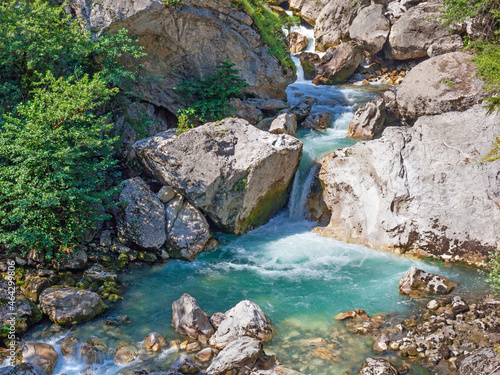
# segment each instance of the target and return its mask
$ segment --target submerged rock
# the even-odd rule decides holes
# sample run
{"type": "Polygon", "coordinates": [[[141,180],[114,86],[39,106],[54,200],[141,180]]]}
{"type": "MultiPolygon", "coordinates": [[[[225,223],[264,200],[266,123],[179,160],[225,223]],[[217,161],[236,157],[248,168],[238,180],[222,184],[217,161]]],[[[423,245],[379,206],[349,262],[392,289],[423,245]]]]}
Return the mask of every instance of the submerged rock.
{"type": "Polygon", "coordinates": [[[477,106],[464,112],[453,112],[441,115],[420,117],[412,128],[387,127],[380,139],[361,143],[334,152],[323,159],[319,177],[324,187],[324,201],[333,214],[327,228],[315,228],[316,232],[350,242],[362,243],[375,248],[410,252],[417,255],[438,258],[447,261],[456,261],[479,264],[496,248],[496,237],[500,230],[500,211],[497,206],[500,201],[500,185],[498,181],[498,161],[487,163],[475,162],[490,151],[492,142],[500,131],[500,116],[493,115],[487,116],[484,108],[477,106]]]}
{"type": "Polygon", "coordinates": [[[210,338],[210,345],[220,349],[225,348],[229,343],[242,337],[246,336],[258,339],[263,343],[270,340],[274,333],[274,329],[270,320],[263,312],[257,304],[247,300],[240,302],[234,307],[225,313],[225,319],[220,323],[218,328],[214,335],[210,338]]]}
{"type": "Polygon", "coordinates": [[[428,273],[415,267],[411,267],[400,280],[399,285],[399,289],[400,293],[412,296],[420,296],[422,293],[427,294],[447,294],[451,292],[454,287],[451,281],[439,275],[428,273]]]}
{"type": "Polygon", "coordinates": [[[40,368],[48,375],[51,375],[54,371],[58,358],[58,354],[51,345],[44,343],[40,343],[31,341],[27,341],[24,345],[22,352],[22,361],[31,364],[40,368]]]}
{"type": "Polygon", "coordinates": [[[382,98],[363,104],[356,112],[351,120],[347,134],[350,137],[363,140],[371,139],[381,133],[382,130],[385,123],[386,115],[384,98],[383,100],[382,98]]]}
{"type": "Polygon", "coordinates": [[[179,300],[173,302],[172,307],[172,324],[175,330],[180,334],[203,342],[207,342],[209,338],[214,334],[214,329],[209,320],[208,316],[202,311],[197,302],[193,297],[187,294],[183,294],[179,300]]]}
{"type": "Polygon", "coordinates": [[[366,358],[366,359],[361,370],[357,372],[357,375],[399,375],[399,372],[395,366],[391,364],[388,360],[381,358],[366,358]]]}
{"type": "Polygon", "coordinates": [[[364,47],[358,41],[352,41],[343,43],[332,52],[328,61],[320,66],[316,76],[313,81],[313,84],[319,85],[320,84],[325,84],[330,85],[343,83],[347,81],[358,67],[363,58],[364,47]]]}
{"type": "Polygon", "coordinates": [[[56,286],[44,290],[40,297],[40,309],[54,322],[63,325],[73,325],[82,323],[90,320],[105,310],[106,306],[102,301],[98,294],[92,292],[71,287],[62,287],[56,286]]]}
{"type": "Polygon", "coordinates": [[[245,367],[245,373],[252,368],[255,363],[258,359],[262,351],[262,345],[259,340],[251,337],[241,337],[231,342],[222,350],[219,353],[212,363],[208,368],[206,372],[207,375],[215,375],[224,374],[228,371],[233,369],[238,370],[245,367]]]}
{"type": "Polygon", "coordinates": [[[355,309],[347,312],[342,312],[338,314],[334,317],[335,320],[340,321],[346,320],[349,319],[368,319],[370,318],[368,314],[364,310],[360,309],[355,309]]]}
{"type": "Polygon", "coordinates": [[[236,233],[244,233],[266,222],[283,207],[287,199],[293,178],[301,157],[302,142],[288,135],[276,135],[261,131],[241,119],[226,119],[220,122],[207,124],[176,136],[174,131],[164,132],[135,144],[136,151],[145,165],[161,182],[174,188],[211,219],[214,224],[223,230],[236,233]]]}
{"type": "Polygon", "coordinates": [[[61,345],[61,352],[65,358],[66,357],[67,357],[71,359],[75,359],[77,355],[79,343],[78,339],[75,337],[70,336],[63,341],[61,345]]]}
{"type": "Polygon", "coordinates": [[[199,373],[200,369],[190,357],[184,354],[182,354],[175,360],[171,368],[171,370],[179,372],[183,374],[195,374],[199,373]]]}

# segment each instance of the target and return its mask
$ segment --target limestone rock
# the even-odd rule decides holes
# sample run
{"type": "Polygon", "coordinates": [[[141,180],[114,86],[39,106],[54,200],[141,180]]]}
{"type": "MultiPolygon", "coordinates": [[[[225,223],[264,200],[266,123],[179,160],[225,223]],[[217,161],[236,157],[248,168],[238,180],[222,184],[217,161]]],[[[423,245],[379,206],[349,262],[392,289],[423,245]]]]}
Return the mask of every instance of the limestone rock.
{"type": "Polygon", "coordinates": [[[175,258],[179,258],[193,261],[199,253],[203,251],[210,237],[209,224],[199,210],[181,196],[177,196],[166,205],[166,222],[167,244],[169,256],[175,258]]]}
{"type": "Polygon", "coordinates": [[[290,9],[296,13],[309,24],[314,25],[316,20],[318,17],[322,9],[328,2],[328,0],[290,0],[290,9]]]}
{"type": "Polygon", "coordinates": [[[32,301],[36,303],[38,302],[40,294],[46,289],[54,284],[55,278],[42,277],[33,275],[26,277],[25,282],[21,287],[23,294],[27,297],[32,301]]]}
{"type": "Polygon", "coordinates": [[[475,374],[493,375],[497,373],[500,365],[500,359],[497,352],[491,347],[475,349],[473,352],[460,358],[457,360],[458,374],[461,375],[477,375],[475,374]]]}
{"type": "Polygon", "coordinates": [[[52,346],[48,344],[35,342],[31,341],[27,341],[24,345],[22,352],[22,361],[39,367],[46,372],[47,375],[51,375],[54,371],[58,359],[58,355],[52,346]]]}
{"type": "Polygon", "coordinates": [[[289,134],[287,135],[295,136],[297,128],[297,117],[295,113],[283,113],[273,120],[270,127],[269,132],[273,134],[289,134]]]}
{"type": "Polygon", "coordinates": [[[218,312],[217,312],[210,317],[210,321],[213,327],[214,327],[216,331],[220,325],[222,322],[222,321],[226,319],[226,315],[224,313],[218,312]]]}
{"type": "Polygon", "coordinates": [[[355,41],[352,41],[343,43],[334,50],[329,61],[319,67],[317,74],[313,81],[313,84],[326,84],[330,85],[343,83],[347,81],[358,67],[362,60],[364,49],[362,45],[355,41]]]}
{"type": "Polygon", "coordinates": [[[286,201],[293,177],[300,160],[302,148],[302,142],[288,135],[276,135],[261,131],[241,119],[226,119],[220,122],[206,124],[176,136],[173,131],[164,132],[135,144],[136,151],[147,168],[163,183],[173,187],[212,220],[214,224],[223,230],[236,233],[244,233],[264,223],[280,210],[286,201]]]}
{"type": "Polygon", "coordinates": [[[366,103],[359,108],[354,115],[349,125],[349,129],[347,135],[350,137],[362,140],[371,139],[380,134],[384,125],[386,117],[385,106],[385,101],[381,98],[376,100],[366,103]]]}
{"type": "Polygon", "coordinates": [[[314,29],[314,34],[316,41],[316,51],[324,51],[331,47],[337,47],[344,41],[349,40],[349,29],[351,24],[357,15],[359,11],[370,4],[370,0],[359,0],[354,7],[352,0],[330,0],[326,5],[322,7],[321,11],[317,18],[314,29]]]}
{"type": "Polygon", "coordinates": [[[397,91],[397,102],[400,115],[408,119],[414,120],[421,116],[439,114],[452,111],[464,111],[480,101],[484,94],[482,82],[476,78],[476,69],[470,55],[459,52],[455,52],[434,57],[419,64],[408,73],[397,91]]]}
{"type": "Polygon", "coordinates": [[[224,374],[228,371],[234,369],[238,370],[243,367],[252,368],[262,352],[262,345],[260,341],[251,337],[241,337],[236,340],[231,342],[222,350],[219,353],[207,370],[207,375],[217,375],[224,374]]]}
{"type": "Polygon", "coordinates": [[[243,119],[247,121],[251,124],[254,125],[263,119],[263,112],[251,104],[245,103],[239,98],[231,98],[229,102],[229,106],[234,110],[231,112],[231,116],[243,119]]]}
{"type": "Polygon", "coordinates": [[[320,64],[321,60],[318,54],[310,52],[303,52],[297,55],[299,59],[304,73],[304,79],[309,80],[313,80],[316,74],[316,67],[320,64]]]}
{"type": "Polygon", "coordinates": [[[412,128],[390,127],[386,128],[381,138],[336,151],[323,159],[319,177],[324,187],[323,199],[333,214],[328,227],[314,229],[319,233],[349,242],[362,243],[374,248],[385,250],[408,251],[413,254],[450,261],[480,264],[490,251],[495,251],[496,237],[500,231],[500,211],[497,206],[500,201],[499,161],[487,163],[475,163],[490,151],[492,142],[500,131],[500,116],[487,114],[481,106],[476,106],[464,112],[452,112],[441,115],[420,117],[412,128]]]}
{"type": "Polygon", "coordinates": [[[214,329],[209,320],[208,316],[202,311],[197,302],[193,297],[187,294],[183,294],[179,300],[173,302],[172,307],[172,324],[175,330],[180,334],[205,343],[214,333],[214,329]]]}
{"type": "Polygon", "coordinates": [[[198,352],[195,357],[196,357],[197,360],[202,363],[207,362],[211,359],[213,352],[211,348],[209,347],[207,347],[198,352]]]}
{"type": "Polygon", "coordinates": [[[119,365],[126,365],[131,362],[132,362],[136,359],[136,355],[134,353],[130,348],[123,346],[118,348],[117,348],[115,352],[114,359],[115,363],[119,365]]]}
{"type": "Polygon", "coordinates": [[[399,372],[395,366],[391,364],[388,360],[381,358],[366,358],[366,359],[361,370],[357,372],[357,375],[399,375],[399,372]]]}
{"type": "Polygon", "coordinates": [[[161,202],[165,204],[171,201],[176,195],[176,193],[174,189],[169,186],[163,186],[158,193],[158,197],[161,202]]]}
{"type": "Polygon", "coordinates": [[[273,99],[269,99],[249,98],[251,99],[246,99],[242,102],[247,105],[251,105],[267,114],[277,114],[281,110],[289,108],[290,104],[286,103],[285,101],[273,99]]]}
{"type": "Polygon", "coordinates": [[[210,339],[210,345],[219,349],[223,349],[231,342],[245,336],[251,337],[259,340],[263,343],[270,340],[275,332],[271,322],[257,304],[247,300],[240,302],[234,307],[225,313],[226,318],[222,321],[214,335],[210,339]]]}
{"type": "Polygon", "coordinates": [[[82,270],[87,268],[88,260],[88,256],[85,250],[80,248],[72,249],[67,248],[62,251],[60,259],[56,261],[54,259],[53,263],[56,269],[62,271],[69,271],[82,270]]]}
{"type": "Polygon", "coordinates": [[[386,12],[386,16],[388,16],[391,24],[392,25],[400,18],[406,13],[407,9],[405,6],[398,1],[392,1],[387,5],[386,12]]]}
{"type": "Polygon", "coordinates": [[[412,296],[418,296],[421,294],[448,294],[454,289],[452,282],[445,278],[439,275],[428,273],[415,267],[411,267],[400,280],[399,285],[399,289],[400,293],[412,296]]]}
{"type": "Polygon", "coordinates": [[[329,113],[316,113],[308,116],[301,125],[303,127],[319,131],[322,131],[327,129],[331,120],[331,114],[329,113]]]}
{"type": "Polygon", "coordinates": [[[464,46],[462,38],[460,35],[448,35],[435,40],[427,50],[427,54],[429,57],[433,57],[453,52],[458,52],[462,50],[464,46]]]}
{"type": "Polygon", "coordinates": [[[63,356],[68,357],[71,359],[75,359],[77,355],[78,348],[79,342],[77,338],[75,337],[70,336],[63,341],[61,345],[61,352],[63,356]]]}
{"type": "Polygon", "coordinates": [[[40,297],[40,309],[54,322],[63,325],[73,325],[82,323],[90,320],[104,311],[106,307],[97,293],[92,292],[71,287],[54,286],[44,290],[40,297]]]}
{"type": "Polygon", "coordinates": [[[384,5],[380,4],[373,4],[360,10],[358,14],[350,26],[349,31],[350,37],[363,42],[366,51],[373,55],[382,50],[390,30],[390,24],[384,14],[384,5]]]}
{"type": "Polygon", "coordinates": [[[309,42],[306,36],[303,35],[297,32],[292,32],[287,38],[290,50],[290,52],[295,54],[300,52],[306,48],[309,42]]]}
{"type": "Polygon", "coordinates": [[[117,224],[118,236],[121,242],[132,243],[142,248],[149,249],[158,249],[166,242],[165,221],[165,214],[163,205],[155,194],[151,191],[146,183],[141,178],[137,177],[123,182],[121,186],[120,198],[119,198],[122,209],[117,218],[117,224]]]}
{"type": "Polygon", "coordinates": [[[149,334],[148,335],[144,341],[144,345],[147,350],[154,351],[156,352],[161,351],[167,347],[167,342],[164,337],[160,334],[156,332],[153,332],[149,334]]]}
{"type": "Polygon", "coordinates": [[[342,312],[338,314],[333,318],[338,321],[343,321],[349,319],[354,319],[356,320],[361,319],[365,320],[369,319],[369,315],[364,310],[360,309],[356,309],[345,312],[342,312]]]}
{"type": "Polygon", "coordinates": [[[240,76],[250,84],[244,89],[246,93],[256,97],[286,99],[286,86],[294,81],[294,75],[291,69],[285,70],[277,59],[269,53],[268,48],[254,27],[251,17],[232,6],[229,0],[209,0],[201,2],[194,0],[182,0],[182,6],[166,6],[159,0],[105,0],[98,2],[91,0],[71,0],[70,5],[77,16],[85,21],[89,29],[98,31],[106,29],[112,34],[125,27],[131,36],[138,38],[138,44],[145,47],[146,56],[142,60],[142,65],[146,71],[158,79],[139,83],[135,90],[140,96],[152,104],[166,108],[173,114],[183,105],[175,89],[185,77],[202,77],[213,74],[216,66],[228,60],[232,61],[241,72],[240,76]]]}
{"type": "Polygon", "coordinates": [[[91,339],[83,344],[80,349],[81,360],[88,365],[92,365],[96,364],[101,363],[103,354],[106,350],[106,346],[101,342],[97,339],[91,339]]]}
{"type": "Polygon", "coordinates": [[[199,373],[200,369],[188,355],[182,354],[175,360],[171,368],[171,370],[179,372],[183,374],[195,374],[199,373]]]}
{"type": "Polygon", "coordinates": [[[401,16],[397,22],[392,26],[388,40],[389,52],[391,57],[396,60],[414,59],[427,56],[427,50],[435,41],[443,37],[450,35],[449,27],[443,25],[440,19],[442,8],[442,3],[438,2],[424,2],[411,8],[401,16]]]}
{"type": "Polygon", "coordinates": [[[29,363],[23,363],[13,366],[8,366],[0,368],[0,375],[48,375],[45,371],[39,367],[29,363]]]}

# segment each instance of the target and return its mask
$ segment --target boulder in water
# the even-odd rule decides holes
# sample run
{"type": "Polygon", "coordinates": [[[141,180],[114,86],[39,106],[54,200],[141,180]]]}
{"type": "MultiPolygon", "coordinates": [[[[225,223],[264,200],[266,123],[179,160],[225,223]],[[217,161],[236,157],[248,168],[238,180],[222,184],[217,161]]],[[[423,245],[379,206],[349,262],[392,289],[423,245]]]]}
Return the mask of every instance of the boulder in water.
{"type": "Polygon", "coordinates": [[[47,375],[47,373],[41,368],[32,364],[28,363],[22,363],[14,366],[9,366],[0,368],[0,375],[47,375]]]}
{"type": "Polygon", "coordinates": [[[245,372],[247,369],[251,369],[261,354],[262,350],[262,345],[259,340],[251,337],[241,337],[231,342],[222,350],[218,354],[206,371],[207,375],[216,375],[225,374],[227,371],[235,369],[238,373],[238,369],[245,368],[245,372]]]}
{"type": "Polygon", "coordinates": [[[349,129],[347,133],[348,136],[357,139],[364,140],[371,139],[381,133],[386,120],[385,104],[384,99],[381,98],[376,100],[366,103],[359,108],[354,115],[349,125],[349,129]]]}
{"type": "Polygon", "coordinates": [[[331,120],[331,114],[329,113],[316,113],[314,114],[310,114],[301,124],[302,127],[311,129],[319,131],[323,131],[327,129],[331,120]]]}
{"type": "Polygon", "coordinates": [[[500,366],[500,359],[495,349],[491,347],[477,349],[468,354],[457,359],[458,375],[474,375],[483,374],[494,375],[500,366]]]}
{"type": "Polygon", "coordinates": [[[329,85],[345,83],[357,69],[363,58],[364,48],[358,41],[351,41],[349,42],[343,43],[339,46],[329,55],[330,57],[326,63],[322,64],[319,68],[316,76],[313,81],[314,85],[325,84],[329,85]]]}
{"type": "Polygon", "coordinates": [[[214,329],[209,320],[208,316],[202,311],[197,302],[193,297],[187,294],[183,294],[180,299],[173,302],[172,307],[172,324],[175,330],[180,334],[203,342],[207,342],[209,338],[214,334],[214,329]]]}
{"type": "Polygon", "coordinates": [[[175,360],[171,368],[172,371],[176,371],[181,373],[184,374],[195,374],[199,373],[200,369],[195,363],[188,355],[182,354],[175,360]]]}
{"type": "Polygon", "coordinates": [[[164,337],[160,334],[156,332],[151,332],[153,333],[148,334],[144,341],[144,345],[147,350],[154,351],[156,352],[161,351],[167,347],[167,342],[164,337]]]}
{"type": "Polygon", "coordinates": [[[364,363],[360,371],[357,372],[357,375],[399,375],[399,372],[395,366],[387,360],[382,358],[367,358],[364,363]]]}
{"type": "Polygon", "coordinates": [[[412,296],[420,296],[422,293],[427,294],[447,294],[451,292],[454,287],[451,281],[439,275],[428,273],[415,267],[411,267],[402,278],[399,283],[399,289],[400,293],[412,296]]]}
{"type": "Polygon", "coordinates": [[[78,350],[79,342],[77,338],[72,336],[68,337],[62,342],[61,347],[61,352],[63,356],[72,359],[76,358],[78,350]]]}
{"type": "Polygon", "coordinates": [[[26,341],[24,345],[22,352],[22,361],[39,367],[48,375],[51,375],[54,371],[58,359],[58,355],[54,348],[50,345],[45,343],[41,343],[30,341],[26,341]]]}
{"type": "Polygon", "coordinates": [[[270,127],[269,132],[273,134],[287,134],[292,136],[296,136],[297,124],[297,117],[295,113],[284,113],[277,116],[272,122],[270,127]]]}
{"type": "Polygon", "coordinates": [[[299,58],[304,74],[304,79],[309,80],[313,80],[316,75],[316,67],[320,64],[321,60],[318,54],[310,52],[303,52],[296,56],[299,58]]]}
{"type": "Polygon", "coordinates": [[[300,52],[306,48],[309,42],[306,36],[303,35],[297,32],[292,32],[287,38],[289,46],[290,52],[294,54],[300,52]]]}

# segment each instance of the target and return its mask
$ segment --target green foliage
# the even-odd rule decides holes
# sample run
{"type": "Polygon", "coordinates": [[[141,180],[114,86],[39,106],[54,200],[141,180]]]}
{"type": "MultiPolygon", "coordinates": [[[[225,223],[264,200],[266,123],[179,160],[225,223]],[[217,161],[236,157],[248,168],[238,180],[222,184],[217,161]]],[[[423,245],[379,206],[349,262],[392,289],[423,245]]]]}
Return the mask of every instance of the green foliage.
{"type": "Polygon", "coordinates": [[[481,28],[482,35],[481,39],[488,40],[498,35],[498,28],[500,21],[500,2],[497,0],[445,0],[444,2],[443,19],[447,25],[459,24],[467,20],[476,19],[475,24],[476,25],[481,28]]]}
{"type": "Polygon", "coordinates": [[[282,27],[289,27],[296,19],[292,19],[285,14],[281,16],[274,12],[261,0],[232,0],[233,5],[239,8],[249,15],[253,20],[259,31],[263,41],[269,46],[269,51],[273,56],[277,57],[283,66],[288,69],[294,69],[295,65],[291,59],[282,27]]]}
{"type": "Polygon", "coordinates": [[[179,92],[181,96],[189,105],[188,109],[179,111],[179,121],[182,128],[181,132],[187,130],[187,125],[191,119],[196,119],[202,122],[216,121],[225,117],[229,111],[229,107],[228,103],[230,98],[241,96],[242,89],[248,85],[238,74],[240,71],[234,68],[234,64],[229,61],[226,61],[218,66],[215,73],[206,77],[189,80],[185,80],[176,88],[179,92]]]}
{"type": "Polygon", "coordinates": [[[192,124],[190,119],[195,116],[195,109],[191,107],[186,108],[188,109],[182,109],[178,111],[178,128],[176,132],[177,136],[178,135],[191,129],[195,126],[192,124]]]}
{"type": "Polygon", "coordinates": [[[161,0],[164,5],[168,7],[173,6],[174,6],[181,3],[182,0],[161,0]]]}
{"type": "Polygon", "coordinates": [[[109,135],[112,125],[105,113],[110,100],[118,91],[115,85],[124,85],[134,77],[135,72],[119,65],[118,60],[124,53],[134,58],[143,55],[124,31],[95,39],[77,22],[64,13],[64,5],[54,6],[44,0],[24,1],[0,2],[0,243],[25,252],[30,249],[45,250],[49,258],[62,248],[79,244],[84,235],[106,217],[104,208],[113,192],[106,182],[112,176],[115,163],[113,156],[115,139],[109,135]]]}
{"type": "Polygon", "coordinates": [[[484,270],[479,271],[487,276],[486,280],[494,294],[499,295],[500,293],[500,239],[498,242],[498,252],[493,252],[489,254],[489,261],[484,270]]]}

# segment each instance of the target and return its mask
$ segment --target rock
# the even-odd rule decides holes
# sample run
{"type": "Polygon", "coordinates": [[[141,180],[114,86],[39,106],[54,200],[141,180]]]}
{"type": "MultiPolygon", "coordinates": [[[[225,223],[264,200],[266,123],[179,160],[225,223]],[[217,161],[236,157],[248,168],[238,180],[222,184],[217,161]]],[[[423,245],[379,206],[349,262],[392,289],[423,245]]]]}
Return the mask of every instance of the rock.
{"type": "Polygon", "coordinates": [[[231,116],[243,119],[247,121],[251,124],[254,125],[263,119],[263,114],[261,110],[250,104],[243,103],[241,99],[237,98],[231,98],[229,102],[229,106],[234,110],[231,112],[231,116]]]}
{"type": "Polygon", "coordinates": [[[461,357],[457,360],[458,374],[461,375],[475,375],[479,374],[490,375],[498,374],[498,369],[500,365],[500,359],[495,349],[491,347],[475,349],[472,353],[461,357]]]}
{"type": "Polygon", "coordinates": [[[212,363],[208,368],[206,372],[207,375],[215,375],[224,374],[228,371],[234,369],[237,371],[241,368],[252,368],[262,352],[262,345],[259,340],[251,337],[241,337],[231,342],[222,350],[219,353],[212,363]]]}
{"type": "Polygon", "coordinates": [[[316,228],[315,232],[349,242],[362,243],[377,249],[390,250],[451,261],[479,265],[489,252],[495,251],[496,236],[500,231],[500,212],[496,202],[500,202],[500,194],[497,174],[499,161],[488,163],[475,163],[491,150],[491,143],[500,131],[500,116],[488,116],[482,106],[476,106],[464,112],[453,112],[435,116],[420,117],[412,128],[387,127],[380,139],[360,143],[334,152],[323,159],[319,177],[324,188],[323,199],[333,215],[327,228],[316,228]]]}
{"type": "Polygon", "coordinates": [[[201,348],[199,342],[191,342],[193,343],[189,343],[186,347],[186,351],[189,352],[195,352],[200,350],[201,348]]]}
{"type": "Polygon", "coordinates": [[[462,38],[460,35],[448,35],[435,40],[427,50],[427,54],[429,57],[433,57],[453,52],[458,52],[462,50],[464,46],[462,38]]]}
{"type": "Polygon", "coordinates": [[[162,203],[166,204],[170,202],[176,195],[176,193],[174,189],[169,186],[163,186],[158,193],[158,198],[162,203]]]}
{"type": "Polygon", "coordinates": [[[429,294],[448,294],[454,289],[452,282],[442,276],[425,272],[412,266],[401,279],[399,283],[399,290],[401,294],[413,296],[418,296],[422,293],[429,294]]]}
{"type": "Polygon", "coordinates": [[[27,257],[28,263],[29,264],[38,264],[36,263],[43,264],[45,261],[46,252],[42,250],[39,250],[31,249],[28,253],[27,257]]]}
{"type": "Polygon", "coordinates": [[[289,134],[287,135],[295,136],[297,128],[297,116],[293,113],[283,113],[273,120],[270,127],[269,132],[273,134],[289,134]]]}
{"type": "Polygon", "coordinates": [[[388,46],[390,55],[393,59],[398,60],[414,59],[427,56],[427,50],[435,41],[443,37],[450,35],[449,27],[443,25],[440,18],[442,9],[442,3],[438,2],[425,2],[411,8],[401,16],[397,22],[392,26],[388,41],[388,46]]]}
{"type": "Polygon", "coordinates": [[[289,110],[289,113],[295,114],[298,123],[304,120],[309,116],[312,106],[309,104],[305,102],[300,102],[300,103],[296,105],[289,110]]]}
{"type": "Polygon", "coordinates": [[[338,314],[334,317],[334,320],[341,321],[343,321],[349,319],[362,319],[364,320],[369,319],[369,316],[364,310],[360,309],[356,309],[346,312],[342,312],[338,314]]]}
{"type": "Polygon", "coordinates": [[[105,350],[106,350],[105,346],[99,345],[100,343],[95,341],[89,340],[82,345],[80,349],[80,353],[81,359],[84,363],[91,365],[101,363],[102,358],[101,357],[105,350]]]}
{"type": "Polygon", "coordinates": [[[173,258],[179,258],[193,261],[200,252],[204,251],[206,245],[210,237],[210,232],[209,225],[207,221],[200,211],[180,195],[169,202],[166,206],[166,222],[167,244],[169,256],[173,258]]]}
{"type": "Polygon", "coordinates": [[[160,181],[174,188],[212,220],[215,225],[223,230],[237,234],[244,233],[266,222],[283,207],[287,199],[293,177],[300,160],[303,143],[287,135],[274,135],[257,129],[241,119],[226,119],[219,122],[206,124],[176,136],[173,131],[162,133],[135,144],[136,151],[145,165],[160,181]]]}
{"type": "Polygon", "coordinates": [[[61,353],[62,353],[64,357],[68,357],[71,359],[75,359],[77,355],[79,343],[78,339],[75,337],[70,336],[63,341],[61,345],[61,353]]]}
{"type": "Polygon", "coordinates": [[[381,358],[366,358],[361,370],[357,372],[357,375],[399,375],[399,372],[395,366],[391,364],[388,360],[381,358]]]}
{"type": "Polygon", "coordinates": [[[431,310],[432,311],[437,310],[440,306],[439,302],[436,300],[430,300],[427,305],[427,309],[431,310]]]}
{"type": "Polygon", "coordinates": [[[54,284],[55,281],[54,278],[41,277],[32,275],[34,276],[27,276],[24,283],[21,287],[22,293],[32,301],[36,303],[38,302],[40,294],[46,289],[54,284]]]}
{"type": "Polygon", "coordinates": [[[146,183],[141,178],[137,177],[125,181],[121,183],[120,202],[121,208],[120,213],[117,218],[117,223],[118,237],[120,241],[127,244],[131,243],[145,249],[158,249],[166,242],[165,221],[165,216],[164,207],[157,196],[151,191],[146,183]]]}
{"type": "Polygon", "coordinates": [[[329,0],[290,0],[290,9],[296,13],[309,24],[314,25],[316,20],[320,13],[322,8],[327,4],[329,0]]]}
{"type": "Polygon", "coordinates": [[[455,315],[464,313],[469,311],[470,309],[467,303],[459,296],[455,296],[453,299],[451,310],[455,315]]]}
{"type": "Polygon", "coordinates": [[[176,359],[171,368],[171,370],[179,372],[185,374],[197,374],[200,370],[200,369],[189,356],[182,354],[176,359]]]}
{"type": "Polygon", "coordinates": [[[389,340],[386,335],[381,335],[376,339],[374,344],[373,345],[373,351],[377,352],[378,353],[382,353],[388,350],[388,346],[389,340]]]}
{"type": "Polygon", "coordinates": [[[232,61],[240,72],[240,76],[250,84],[244,89],[245,93],[256,97],[286,99],[285,88],[294,81],[293,71],[284,69],[276,57],[270,54],[268,45],[264,43],[258,32],[251,26],[253,22],[250,16],[234,8],[228,0],[212,0],[201,3],[194,0],[183,0],[182,7],[166,6],[159,0],[127,1],[104,0],[98,4],[88,0],[73,0],[70,5],[77,17],[84,20],[89,30],[100,31],[105,29],[112,34],[123,28],[127,29],[130,36],[138,39],[138,44],[144,47],[145,57],[140,61],[146,72],[158,78],[153,81],[140,81],[134,90],[145,100],[157,106],[166,108],[172,114],[176,114],[181,101],[175,89],[185,77],[205,77],[213,73],[216,66],[228,60],[232,61]]]}
{"type": "Polygon", "coordinates": [[[136,355],[134,353],[130,348],[122,346],[122,347],[117,348],[115,352],[114,359],[115,363],[119,365],[126,365],[131,362],[132,362],[136,359],[136,355]]]}
{"type": "Polygon", "coordinates": [[[384,5],[380,4],[373,4],[360,10],[355,18],[349,28],[349,33],[351,38],[363,42],[366,51],[373,55],[381,51],[385,43],[390,30],[390,24],[384,14],[384,5]]]}
{"type": "Polygon", "coordinates": [[[247,105],[251,105],[264,112],[268,114],[277,114],[281,110],[289,108],[291,105],[281,100],[270,99],[266,99],[250,98],[252,99],[247,99],[242,102],[247,105]]]}
{"type": "Polygon", "coordinates": [[[45,371],[39,367],[29,363],[23,363],[13,366],[9,366],[0,368],[0,375],[48,375],[45,371]]]}
{"type": "Polygon", "coordinates": [[[386,120],[385,104],[384,99],[381,98],[364,104],[355,113],[349,125],[349,129],[347,133],[348,136],[356,139],[365,140],[373,138],[381,133],[386,120]]]}
{"type": "Polygon", "coordinates": [[[164,337],[160,334],[156,332],[152,332],[145,338],[144,343],[145,348],[148,350],[158,352],[156,351],[161,351],[166,348],[168,344],[164,337]]]}
{"type": "Polygon", "coordinates": [[[399,121],[399,111],[397,103],[397,99],[395,91],[387,90],[389,91],[385,91],[382,98],[383,98],[385,104],[386,120],[385,122],[388,126],[397,124],[399,121]]]}
{"type": "Polygon", "coordinates": [[[401,17],[406,13],[407,9],[407,8],[398,1],[392,1],[394,2],[390,2],[387,6],[386,16],[388,16],[391,24],[392,25],[401,17]]]}
{"type": "Polygon", "coordinates": [[[315,113],[317,114],[312,114],[307,117],[301,125],[303,127],[319,131],[322,131],[327,129],[331,120],[331,114],[329,113],[315,113]]]}
{"type": "Polygon", "coordinates": [[[307,52],[303,52],[297,55],[299,59],[304,73],[304,79],[309,80],[313,80],[316,75],[316,67],[320,64],[321,60],[318,54],[307,52]]]}
{"type": "Polygon", "coordinates": [[[309,42],[306,36],[303,35],[297,32],[292,32],[287,38],[288,43],[290,50],[290,52],[294,54],[300,52],[306,48],[309,42]]]}
{"type": "Polygon", "coordinates": [[[234,307],[225,313],[226,318],[221,322],[216,332],[210,339],[210,345],[219,349],[223,349],[231,342],[245,336],[248,336],[259,340],[263,343],[269,341],[272,337],[274,333],[274,329],[271,322],[257,304],[247,300],[240,302],[234,307]]]}
{"type": "Polygon", "coordinates": [[[35,342],[31,341],[26,341],[24,345],[22,352],[22,361],[39,367],[48,375],[51,375],[54,371],[58,359],[58,355],[52,346],[48,344],[35,342]]]}
{"type": "Polygon", "coordinates": [[[213,327],[214,327],[216,331],[220,325],[222,322],[222,321],[226,319],[226,315],[223,313],[219,312],[214,314],[209,319],[213,327]]]}
{"type": "Polygon", "coordinates": [[[207,347],[198,352],[195,357],[198,361],[202,363],[207,362],[211,359],[213,352],[211,348],[209,347],[207,347]]]}
{"type": "Polygon", "coordinates": [[[55,286],[44,290],[40,297],[40,309],[54,322],[63,325],[73,325],[82,323],[90,320],[105,310],[106,306],[102,301],[98,294],[92,292],[71,287],[65,287],[55,286]]]}
{"type": "Polygon", "coordinates": [[[397,91],[397,101],[400,115],[410,120],[414,120],[421,116],[439,114],[452,111],[464,111],[480,101],[484,94],[482,82],[476,78],[476,68],[469,55],[461,52],[456,52],[434,57],[419,64],[408,73],[397,91]]]}
{"type": "Polygon", "coordinates": [[[201,310],[196,300],[188,294],[183,294],[179,300],[173,302],[172,307],[172,324],[175,330],[180,334],[205,343],[214,333],[214,329],[209,320],[207,315],[201,310]]]}
{"type": "Polygon", "coordinates": [[[319,85],[320,84],[325,84],[330,85],[343,83],[347,81],[358,67],[362,60],[364,49],[362,45],[355,41],[351,41],[342,44],[336,48],[328,62],[320,66],[316,76],[313,81],[313,84],[319,85]]]}
{"type": "Polygon", "coordinates": [[[331,47],[335,47],[341,44],[341,42],[349,40],[349,29],[351,24],[357,15],[359,11],[370,4],[370,0],[359,0],[354,7],[351,0],[330,0],[322,9],[317,18],[314,29],[314,34],[316,41],[316,51],[324,51],[331,47]]]}
{"type": "Polygon", "coordinates": [[[101,232],[99,238],[99,245],[102,247],[110,247],[112,244],[111,230],[105,230],[101,232]]]}
{"type": "Polygon", "coordinates": [[[56,261],[54,259],[53,264],[57,270],[61,271],[65,271],[72,270],[70,271],[78,270],[82,270],[87,268],[88,256],[85,250],[77,248],[75,249],[65,248],[61,253],[61,257],[56,261]]]}

